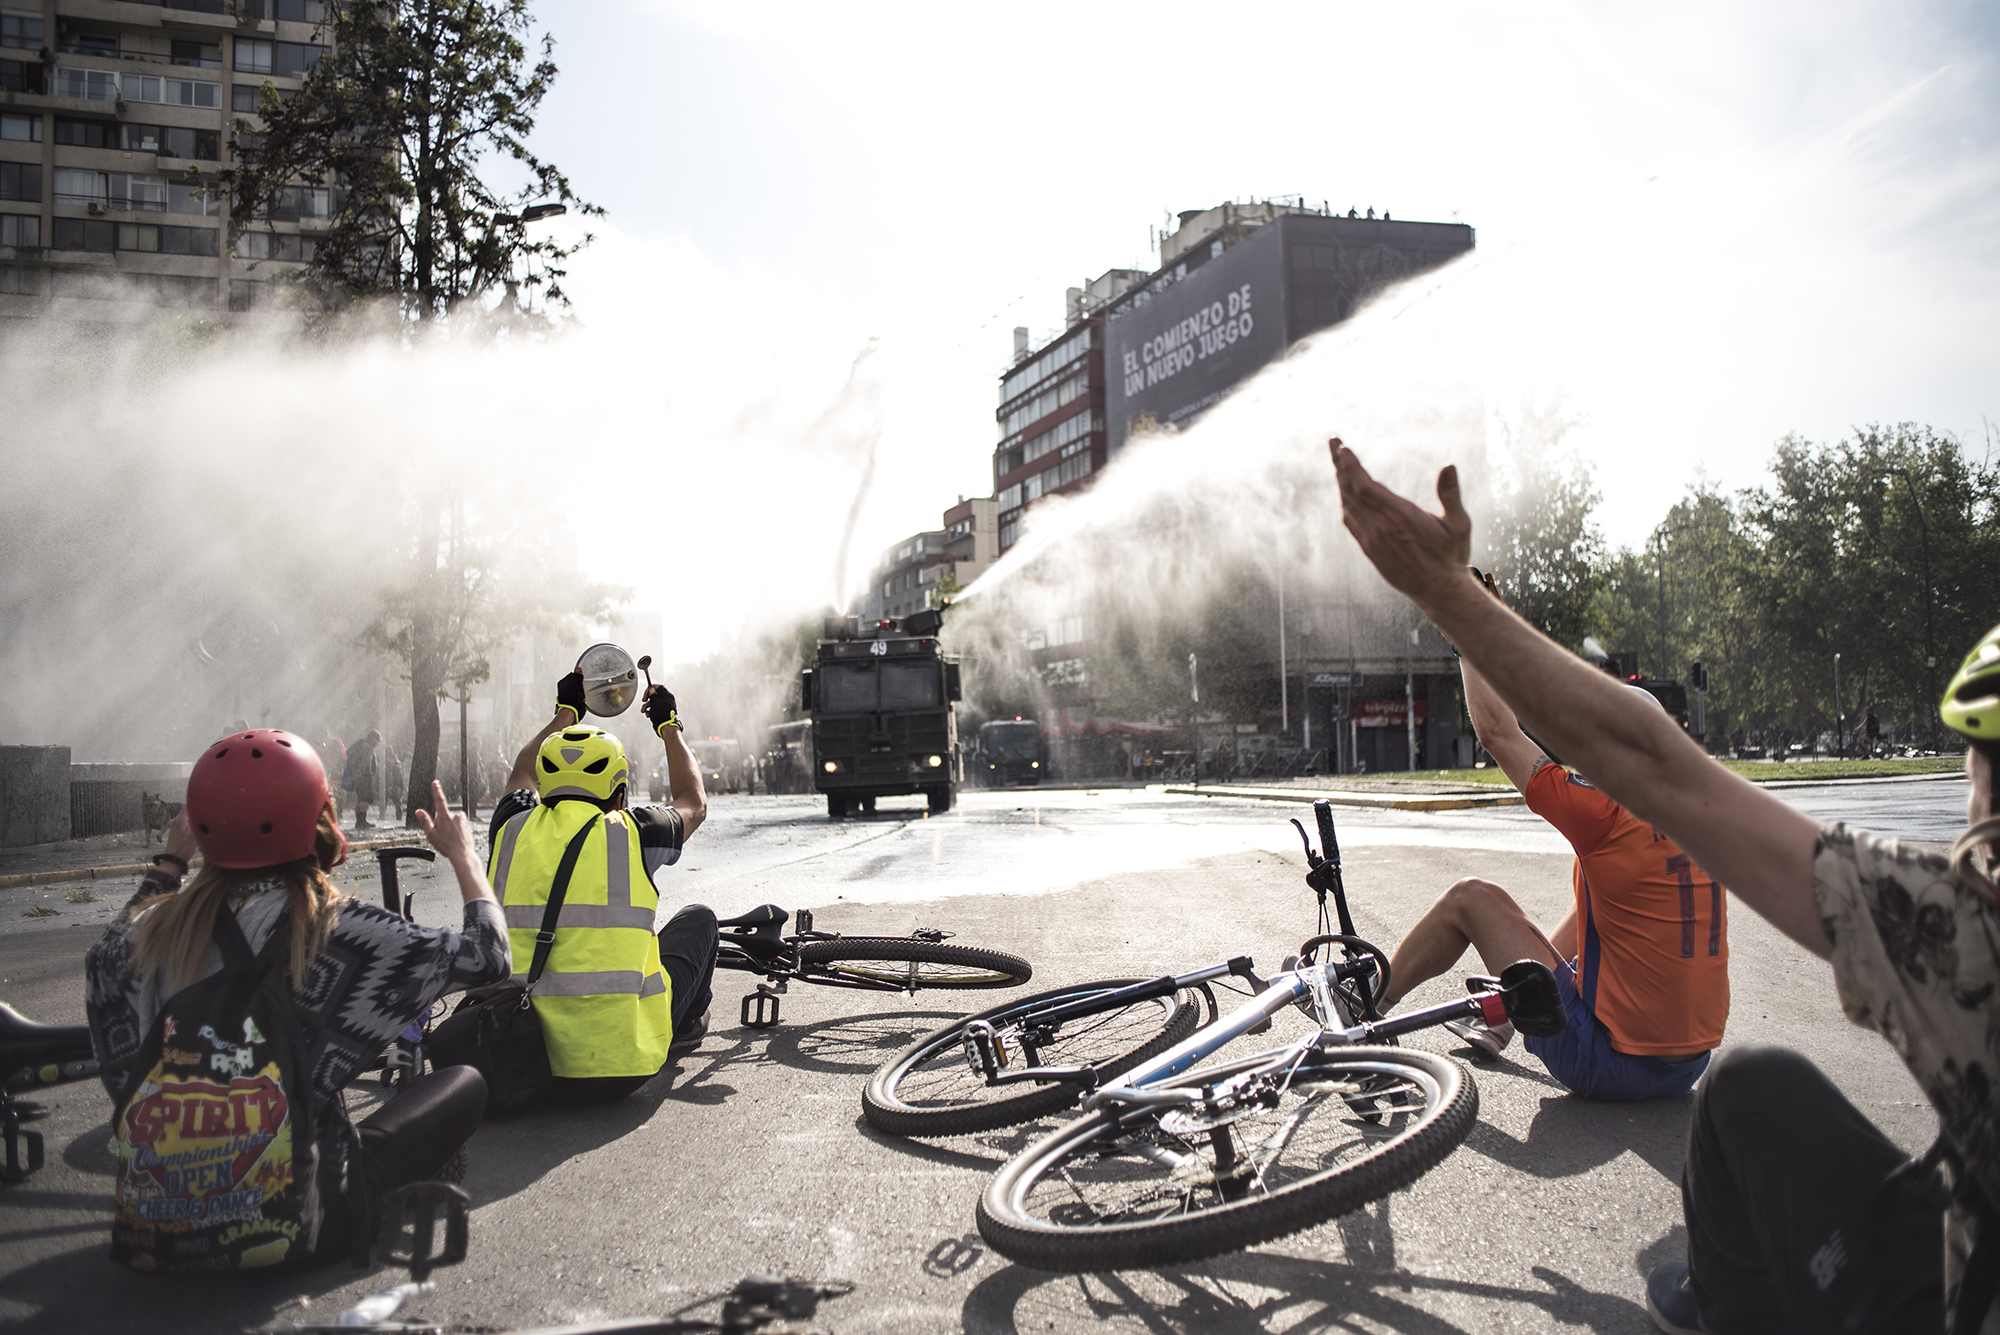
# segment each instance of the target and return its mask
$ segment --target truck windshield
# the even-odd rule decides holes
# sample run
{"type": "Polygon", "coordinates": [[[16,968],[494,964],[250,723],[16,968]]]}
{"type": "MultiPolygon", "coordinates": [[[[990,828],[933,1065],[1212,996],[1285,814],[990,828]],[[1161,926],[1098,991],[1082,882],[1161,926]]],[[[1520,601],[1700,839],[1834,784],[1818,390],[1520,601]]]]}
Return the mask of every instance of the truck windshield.
{"type": "Polygon", "coordinates": [[[1038,741],[1038,725],[1030,722],[991,724],[982,727],[980,737],[982,749],[991,754],[1013,759],[1035,759],[1038,741]]]}
{"type": "Polygon", "coordinates": [[[833,664],[824,667],[820,690],[821,708],[827,712],[867,712],[876,709],[876,675],[872,665],[852,664],[833,664]]]}
{"type": "Polygon", "coordinates": [[[936,662],[927,660],[884,662],[881,667],[881,709],[888,710],[935,707],[942,704],[940,677],[936,662]]]}

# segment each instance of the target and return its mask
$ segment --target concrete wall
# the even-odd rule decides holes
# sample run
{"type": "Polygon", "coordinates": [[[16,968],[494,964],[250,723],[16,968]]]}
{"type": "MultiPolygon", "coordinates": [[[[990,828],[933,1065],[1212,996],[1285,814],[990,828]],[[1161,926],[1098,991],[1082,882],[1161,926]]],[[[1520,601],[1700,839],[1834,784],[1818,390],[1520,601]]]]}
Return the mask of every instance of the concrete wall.
{"type": "Polygon", "coordinates": [[[188,777],[193,765],[188,762],[155,764],[90,763],[70,765],[69,808],[71,838],[144,829],[142,794],[151,793],[170,803],[184,803],[188,777]]]}
{"type": "Polygon", "coordinates": [[[70,748],[61,746],[0,746],[0,847],[15,847],[70,839],[70,748]]]}

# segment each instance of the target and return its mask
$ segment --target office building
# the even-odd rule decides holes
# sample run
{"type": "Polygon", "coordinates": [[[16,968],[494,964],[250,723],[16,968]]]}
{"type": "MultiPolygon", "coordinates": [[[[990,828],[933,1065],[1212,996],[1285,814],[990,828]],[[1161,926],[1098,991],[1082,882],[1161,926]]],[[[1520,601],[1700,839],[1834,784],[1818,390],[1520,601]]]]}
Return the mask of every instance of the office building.
{"type": "Polygon", "coordinates": [[[871,572],[868,588],[857,604],[862,620],[898,618],[936,605],[953,590],[968,587],[999,558],[995,498],[962,498],[943,513],[941,529],[911,535],[883,553],[871,572]]]}
{"type": "Polygon", "coordinates": [[[270,306],[271,279],[308,261],[330,215],[328,187],[310,182],[285,189],[264,218],[234,232],[218,174],[242,152],[254,151],[260,90],[269,83],[281,98],[296,94],[305,75],[329,50],[328,18],[321,0],[41,0],[0,0],[0,317],[113,319],[114,302],[220,316],[270,306]],[[239,145],[232,127],[240,118],[252,128],[239,145]]]}

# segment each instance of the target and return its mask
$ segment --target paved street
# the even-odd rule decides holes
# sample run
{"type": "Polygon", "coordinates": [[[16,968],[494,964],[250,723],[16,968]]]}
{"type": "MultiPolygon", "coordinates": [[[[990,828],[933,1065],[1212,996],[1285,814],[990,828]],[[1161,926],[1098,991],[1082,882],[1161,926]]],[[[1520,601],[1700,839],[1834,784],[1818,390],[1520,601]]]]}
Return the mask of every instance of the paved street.
{"type": "MultiPolygon", "coordinates": [[[[503,1327],[675,1311],[758,1269],[851,1280],[857,1291],[821,1310],[831,1332],[1075,1332],[1647,1330],[1641,1283],[1652,1263],[1683,1251],[1677,1183],[1690,1100],[1627,1106],[1584,1105],[1553,1085],[1530,1058],[1477,1067],[1482,1119],[1462,1148],[1413,1187],[1365,1211],[1250,1253],[1158,1272],[1064,1279],[1014,1267],[983,1248],[972,1208],[987,1175],[1026,1140],[1023,1132],[924,1144],[880,1137],[860,1121],[859,1085],[882,1058],[959,1007],[939,994],[908,1000],[794,988],[776,1031],[743,1030],[735,1020],[748,975],[721,975],[710,1040],[675,1071],[617,1106],[491,1122],[472,1143],[473,1255],[405,1316],[503,1327]]],[[[1109,975],[1174,971],[1244,952],[1271,968],[1314,928],[1300,845],[1286,819],[1306,807],[1135,790],[966,792],[954,813],[924,820],[917,806],[830,823],[818,798],[720,798],[682,865],[661,875],[664,910],[698,899],[727,915],[763,902],[814,908],[820,929],[866,935],[935,925],[1034,961],[1034,989],[1109,975]]],[[[47,1170],[0,1193],[0,1323],[35,1330],[222,1330],[189,1310],[195,1295],[244,1326],[279,1317],[324,1320],[389,1278],[340,1270],[212,1284],[142,1279],[106,1262],[109,1102],[95,1084],[52,1090],[47,1170]]],[[[1339,812],[1347,879],[1360,931],[1386,948],[1451,879],[1476,872],[1505,884],[1547,924],[1568,904],[1568,853],[1559,839],[1523,808],[1435,813],[1339,812]]],[[[1929,1144],[1936,1122],[1887,1046],[1841,1020],[1827,969],[1733,904],[1731,1043],[1781,1042],[1809,1053],[1868,1115],[1912,1151],[1929,1144]]],[[[81,1021],[80,957],[130,883],[92,885],[109,900],[72,905],[58,888],[0,890],[0,997],[47,1022],[81,1021]]],[[[1962,780],[1794,788],[1781,794],[1807,811],[1928,839],[1948,838],[1962,825],[1962,780]]],[[[406,873],[425,921],[455,919],[456,895],[440,876],[406,873]]],[[[353,866],[348,888],[373,896],[372,863],[353,866]]],[[[1459,993],[1449,977],[1416,994],[1418,1004],[1459,993]]],[[[1437,1031],[1405,1041],[1439,1052],[1455,1047],[1437,1031]]]]}

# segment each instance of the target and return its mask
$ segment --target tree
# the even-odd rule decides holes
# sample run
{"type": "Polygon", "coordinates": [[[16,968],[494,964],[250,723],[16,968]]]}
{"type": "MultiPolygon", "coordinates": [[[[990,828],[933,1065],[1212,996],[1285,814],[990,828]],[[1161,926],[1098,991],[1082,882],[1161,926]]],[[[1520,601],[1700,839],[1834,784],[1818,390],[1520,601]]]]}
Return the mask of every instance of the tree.
{"type": "Polygon", "coordinates": [[[530,238],[518,216],[533,201],[556,201],[590,216],[603,211],[575,196],[566,175],[527,149],[536,109],[556,79],[552,37],[544,36],[532,67],[523,39],[531,21],[525,0],[327,0],[332,51],[309,72],[297,97],[284,102],[268,83],[260,96],[261,134],[240,118],[234,127],[240,166],[223,175],[231,190],[232,224],[238,232],[281,209],[294,183],[332,183],[328,224],[300,284],[308,313],[323,318],[356,302],[394,302],[402,317],[426,327],[468,306],[476,311],[496,284],[505,286],[504,313],[528,310],[538,289],[544,306],[568,304],[561,287],[565,261],[585,244],[530,238]],[[496,159],[526,179],[510,196],[490,185],[480,169],[496,159]]]}
{"type": "Polygon", "coordinates": [[[440,498],[417,481],[407,502],[414,539],[408,550],[402,578],[383,594],[375,620],[362,633],[362,643],[399,661],[409,681],[415,734],[405,805],[406,822],[418,807],[428,808],[430,783],[436,775],[441,723],[438,704],[488,677],[487,654],[519,634],[607,616],[612,601],[630,595],[627,591],[585,582],[548,558],[548,525],[532,505],[520,503],[484,506],[461,494],[440,498]]]}
{"type": "Polygon", "coordinates": [[[1572,424],[1553,407],[1546,412],[1527,411],[1521,431],[1513,436],[1510,463],[1495,494],[1492,516],[1482,529],[1487,562],[1503,595],[1518,614],[1558,641],[1576,647],[1589,625],[1592,602],[1603,576],[1604,542],[1590,515],[1600,498],[1587,465],[1561,449],[1560,440],[1572,424]]]}

